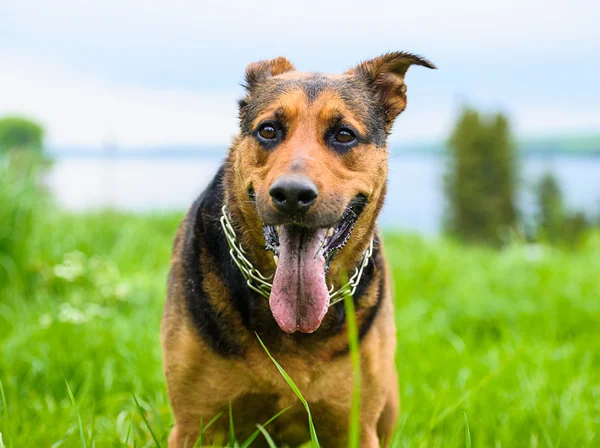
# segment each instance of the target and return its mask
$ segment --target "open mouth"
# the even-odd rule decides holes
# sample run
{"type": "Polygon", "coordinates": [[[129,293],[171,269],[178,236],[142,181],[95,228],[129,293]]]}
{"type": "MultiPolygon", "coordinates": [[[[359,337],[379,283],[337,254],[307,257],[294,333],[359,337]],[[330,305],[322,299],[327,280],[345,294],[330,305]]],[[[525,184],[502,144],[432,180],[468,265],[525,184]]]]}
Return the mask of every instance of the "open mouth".
{"type": "Polygon", "coordinates": [[[319,327],[329,307],[329,292],[326,281],[326,275],[332,260],[337,252],[347,244],[357,220],[367,204],[367,198],[361,195],[353,199],[347,206],[339,221],[331,228],[308,228],[293,224],[277,226],[264,226],[265,247],[274,253],[277,266],[273,281],[270,299],[270,306],[274,317],[282,330],[292,333],[298,330],[307,333],[312,333],[319,327]]]}
{"type": "MultiPolygon", "coordinates": [[[[326,272],[327,272],[334,255],[338,250],[343,248],[350,238],[353,229],[360,215],[364,209],[367,203],[366,197],[362,195],[357,195],[347,206],[341,218],[334,226],[327,228],[321,245],[320,249],[326,261],[326,272]]],[[[280,243],[279,234],[284,226],[269,226],[265,225],[263,228],[265,240],[265,249],[273,252],[277,258],[280,254],[280,243]]],[[[287,226],[299,233],[311,232],[311,229],[306,229],[300,226],[291,224],[287,226]]]]}

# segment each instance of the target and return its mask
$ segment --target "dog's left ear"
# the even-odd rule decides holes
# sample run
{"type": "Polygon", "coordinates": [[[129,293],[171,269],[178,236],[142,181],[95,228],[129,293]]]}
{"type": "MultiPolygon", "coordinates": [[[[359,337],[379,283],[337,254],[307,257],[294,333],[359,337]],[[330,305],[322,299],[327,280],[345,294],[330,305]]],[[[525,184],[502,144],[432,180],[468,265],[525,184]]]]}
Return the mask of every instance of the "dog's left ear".
{"type": "Polygon", "coordinates": [[[268,78],[279,75],[286,72],[295,70],[295,68],[287,58],[281,56],[270,60],[264,60],[252,63],[247,66],[245,76],[245,87],[250,92],[268,78]]]}
{"type": "Polygon", "coordinates": [[[406,72],[411,65],[419,65],[432,69],[436,69],[436,66],[427,60],[418,56],[404,52],[392,52],[364,62],[346,72],[348,74],[360,77],[366,81],[368,85],[372,88],[384,110],[385,114],[386,125],[389,129],[393,123],[394,119],[406,108],[406,86],[404,80],[406,72]]]}
{"type": "Polygon", "coordinates": [[[243,118],[246,107],[254,91],[269,78],[291,71],[295,71],[295,68],[291,62],[286,58],[281,56],[270,60],[263,60],[249,64],[246,69],[244,87],[246,91],[246,95],[241,99],[238,102],[240,114],[240,118],[243,118]]]}

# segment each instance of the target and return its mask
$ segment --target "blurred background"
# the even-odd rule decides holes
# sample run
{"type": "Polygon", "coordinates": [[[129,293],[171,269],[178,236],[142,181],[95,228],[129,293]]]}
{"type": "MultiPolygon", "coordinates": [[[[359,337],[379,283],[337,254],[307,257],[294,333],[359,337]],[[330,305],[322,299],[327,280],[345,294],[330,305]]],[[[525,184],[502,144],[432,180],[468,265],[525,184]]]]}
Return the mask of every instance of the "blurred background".
{"type": "Polygon", "coordinates": [[[465,104],[485,114],[502,113],[508,120],[520,164],[514,180],[518,185],[516,203],[526,216],[534,212],[527,194],[546,170],[554,173],[569,205],[593,215],[600,213],[598,152],[600,148],[599,27],[599,8],[593,0],[570,4],[530,0],[483,5],[473,0],[459,3],[428,2],[400,5],[359,2],[308,2],[299,7],[281,8],[278,2],[239,3],[175,1],[169,8],[162,2],[140,1],[88,3],[63,0],[48,2],[2,2],[0,16],[0,114],[30,117],[45,129],[44,149],[55,161],[47,180],[60,205],[76,211],[108,206],[126,210],[180,210],[186,208],[215,172],[237,127],[237,100],[243,94],[240,85],[247,63],[284,54],[301,70],[339,73],[363,60],[390,50],[407,50],[427,57],[440,67],[436,72],[413,68],[408,73],[409,107],[400,118],[390,139],[391,163],[390,193],[381,224],[432,234],[439,233],[444,205],[443,185],[444,146],[465,104]]]}
{"type": "Polygon", "coordinates": [[[407,75],[408,105],[389,138],[390,172],[387,201],[381,219],[395,276],[399,344],[398,362],[405,406],[396,446],[465,446],[464,430],[483,446],[595,446],[600,438],[600,340],[593,327],[600,317],[600,230],[600,4],[594,0],[544,1],[305,2],[292,4],[263,0],[251,2],[147,1],[2,0],[0,6],[0,385],[6,396],[1,405],[0,446],[81,446],[74,417],[78,403],[84,422],[83,441],[130,445],[128,425],[143,443],[150,441],[152,428],[162,442],[172,424],[161,371],[158,330],[171,241],[183,213],[216,172],[237,129],[237,101],[242,95],[243,73],[248,62],[284,55],[300,70],[338,73],[387,51],[403,50],[423,55],[438,66],[436,72],[413,66],[407,75]],[[64,380],[74,389],[75,402],[68,400],[64,380]],[[142,402],[138,409],[129,397],[133,392],[142,402]],[[44,413],[52,417],[32,428],[44,413]]]}

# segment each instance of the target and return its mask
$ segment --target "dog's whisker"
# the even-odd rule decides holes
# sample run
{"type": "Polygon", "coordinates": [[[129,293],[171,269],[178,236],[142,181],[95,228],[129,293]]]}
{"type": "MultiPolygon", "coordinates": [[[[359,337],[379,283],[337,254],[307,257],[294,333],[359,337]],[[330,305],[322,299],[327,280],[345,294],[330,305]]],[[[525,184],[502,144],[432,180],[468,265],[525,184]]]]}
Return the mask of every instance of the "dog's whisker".
{"type": "Polygon", "coordinates": [[[387,158],[387,160],[389,160],[402,155],[406,154],[406,151],[403,151],[397,154],[395,154],[387,158]]]}

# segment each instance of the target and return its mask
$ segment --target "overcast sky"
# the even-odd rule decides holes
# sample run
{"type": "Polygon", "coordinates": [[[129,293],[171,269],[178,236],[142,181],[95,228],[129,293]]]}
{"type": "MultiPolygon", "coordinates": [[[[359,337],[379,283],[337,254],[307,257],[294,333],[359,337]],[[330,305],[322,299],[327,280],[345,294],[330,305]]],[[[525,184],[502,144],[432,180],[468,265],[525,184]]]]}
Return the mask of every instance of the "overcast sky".
{"type": "Polygon", "coordinates": [[[285,55],[302,71],[340,72],[363,60],[391,50],[406,50],[425,56],[438,65],[437,72],[414,66],[407,77],[409,106],[396,124],[393,142],[435,141],[446,137],[460,104],[467,103],[489,110],[502,110],[510,114],[518,136],[561,135],[600,131],[600,2],[596,0],[530,0],[493,2],[478,0],[456,1],[316,1],[276,2],[272,1],[126,0],[0,0],[0,114],[15,113],[28,115],[46,124],[50,146],[100,147],[107,139],[124,147],[178,145],[225,145],[236,131],[236,103],[245,66],[251,61],[285,55]]]}

